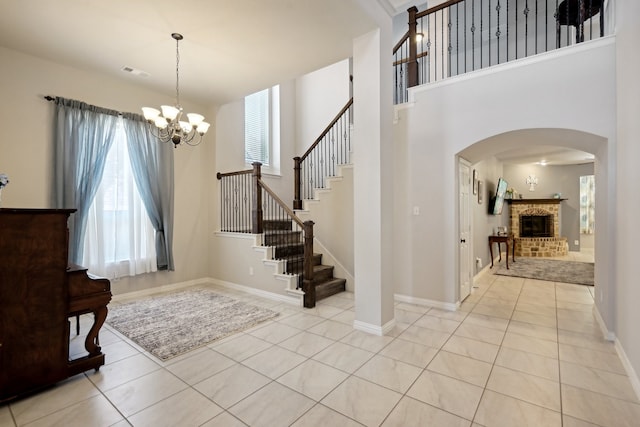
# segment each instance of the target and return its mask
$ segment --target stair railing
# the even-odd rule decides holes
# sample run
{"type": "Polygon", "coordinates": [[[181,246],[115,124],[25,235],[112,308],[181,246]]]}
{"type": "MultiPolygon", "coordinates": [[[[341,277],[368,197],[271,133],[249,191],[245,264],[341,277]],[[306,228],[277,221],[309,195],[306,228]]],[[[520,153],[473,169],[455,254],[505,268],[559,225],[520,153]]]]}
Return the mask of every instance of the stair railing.
{"type": "Polygon", "coordinates": [[[315,198],[313,192],[315,188],[325,188],[325,178],[335,176],[337,165],[350,163],[351,139],[350,126],[352,122],[353,106],[353,98],[351,98],[338,114],[302,156],[294,158],[294,198],[293,205],[294,209],[302,209],[302,200],[315,198]]]}
{"type": "Polygon", "coordinates": [[[408,88],[529,56],[604,36],[604,0],[450,0],[421,12],[415,6],[408,9],[408,30],[393,48],[394,83],[394,103],[399,104],[408,101],[408,88]]]}
{"type": "Polygon", "coordinates": [[[217,179],[221,181],[220,185],[221,217],[221,231],[230,232],[260,234],[264,246],[274,246],[279,243],[281,249],[276,248],[273,258],[285,260],[285,274],[298,274],[297,288],[304,291],[304,308],[315,308],[316,297],[313,282],[313,221],[303,221],[261,180],[261,163],[255,162],[252,170],[223,173],[217,173],[217,179]],[[303,246],[303,259],[301,263],[294,252],[301,242],[303,246]]]}

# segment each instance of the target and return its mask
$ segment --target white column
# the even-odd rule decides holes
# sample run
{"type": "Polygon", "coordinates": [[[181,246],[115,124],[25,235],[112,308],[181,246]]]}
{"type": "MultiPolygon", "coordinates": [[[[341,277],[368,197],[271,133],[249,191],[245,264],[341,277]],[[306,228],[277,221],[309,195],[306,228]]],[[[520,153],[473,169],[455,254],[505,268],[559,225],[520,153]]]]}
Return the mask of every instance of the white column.
{"type": "Polygon", "coordinates": [[[383,335],[394,327],[394,287],[392,265],[393,177],[392,111],[391,20],[389,16],[387,22],[383,19],[381,27],[354,40],[353,63],[354,119],[354,248],[355,292],[355,328],[378,335],[383,335]]]}

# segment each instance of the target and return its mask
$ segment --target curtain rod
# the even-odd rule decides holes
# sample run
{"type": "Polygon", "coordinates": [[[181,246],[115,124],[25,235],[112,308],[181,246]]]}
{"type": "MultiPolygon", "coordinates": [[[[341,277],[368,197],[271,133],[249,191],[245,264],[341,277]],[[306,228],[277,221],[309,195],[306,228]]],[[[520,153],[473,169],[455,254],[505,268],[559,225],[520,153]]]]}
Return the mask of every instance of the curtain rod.
{"type": "MultiPolygon", "coordinates": [[[[93,106],[100,109],[108,110],[112,111],[116,113],[120,116],[126,116],[124,115],[131,116],[135,116],[144,117],[140,114],[136,113],[123,112],[106,108],[105,107],[93,106]]],[[[45,94],[44,99],[50,102],[51,102],[55,101],[58,97],[56,96],[46,95],[45,94]]],[[[85,103],[83,101],[79,101],[77,102],[81,102],[85,103]]]]}

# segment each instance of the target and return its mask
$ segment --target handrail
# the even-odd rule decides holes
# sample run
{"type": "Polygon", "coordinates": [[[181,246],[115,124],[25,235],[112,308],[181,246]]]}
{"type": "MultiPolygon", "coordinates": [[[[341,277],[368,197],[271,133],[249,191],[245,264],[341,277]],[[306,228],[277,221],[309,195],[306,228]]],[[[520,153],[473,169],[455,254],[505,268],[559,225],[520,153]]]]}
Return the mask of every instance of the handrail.
{"type": "Polygon", "coordinates": [[[254,171],[251,169],[247,170],[237,171],[233,172],[223,173],[218,172],[217,175],[217,179],[220,180],[224,177],[234,176],[248,174],[250,174],[254,171]]]}
{"type": "Polygon", "coordinates": [[[418,19],[446,8],[450,6],[452,6],[458,3],[465,1],[466,0],[450,0],[446,2],[435,6],[434,6],[416,14],[416,19],[418,19]]]}
{"type": "Polygon", "coordinates": [[[301,157],[293,157],[294,163],[294,194],[293,209],[302,209],[302,198],[312,199],[314,188],[324,188],[325,178],[335,176],[336,166],[349,163],[350,152],[351,148],[350,137],[351,114],[350,110],[353,106],[353,98],[350,98],[346,104],[301,157]]]}
{"type": "Polygon", "coordinates": [[[401,38],[398,42],[394,47],[392,51],[394,53],[400,48],[409,37],[409,31],[407,31],[401,38]]]}
{"type": "Polygon", "coordinates": [[[314,142],[300,158],[300,161],[304,161],[313,150],[318,145],[331,129],[338,121],[347,110],[352,106],[353,102],[353,96],[342,109],[330,123],[323,131],[320,135],[314,142]]]}
{"type": "Polygon", "coordinates": [[[292,217],[292,219],[299,225],[303,227],[304,223],[278,196],[260,179],[258,182],[261,187],[279,204],[281,208],[283,208],[288,215],[292,217]]]}

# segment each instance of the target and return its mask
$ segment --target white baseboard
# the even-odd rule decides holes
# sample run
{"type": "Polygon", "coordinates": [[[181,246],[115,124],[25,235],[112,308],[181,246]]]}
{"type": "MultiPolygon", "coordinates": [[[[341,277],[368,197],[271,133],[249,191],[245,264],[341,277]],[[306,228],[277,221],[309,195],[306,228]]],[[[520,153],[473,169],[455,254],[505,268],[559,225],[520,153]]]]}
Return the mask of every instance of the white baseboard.
{"type": "Polygon", "coordinates": [[[600,328],[604,338],[608,341],[615,342],[616,338],[615,333],[609,331],[595,304],[594,305],[592,309],[592,312],[594,315],[600,328]]]}
{"type": "Polygon", "coordinates": [[[147,289],[115,295],[112,298],[112,302],[122,302],[131,299],[136,299],[161,293],[168,292],[185,288],[198,285],[207,284],[211,281],[207,278],[202,278],[193,280],[155,287],[147,289]]]}
{"type": "Polygon", "coordinates": [[[396,323],[395,318],[381,326],[376,325],[356,320],[355,319],[353,325],[354,329],[358,330],[375,335],[379,336],[383,336],[392,330],[395,326],[396,323]]]}
{"type": "Polygon", "coordinates": [[[209,278],[208,281],[216,285],[246,292],[250,294],[255,295],[269,299],[283,302],[299,306],[302,306],[302,298],[278,294],[271,292],[262,290],[247,286],[212,278],[209,278]]]}
{"type": "Polygon", "coordinates": [[[615,342],[615,348],[621,361],[637,397],[640,401],[640,379],[628,358],[620,341],[616,337],[615,342]]]}
{"type": "Polygon", "coordinates": [[[409,296],[407,295],[395,294],[394,297],[396,301],[400,302],[437,308],[450,311],[457,311],[457,303],[449,303],[409,296]]]}

